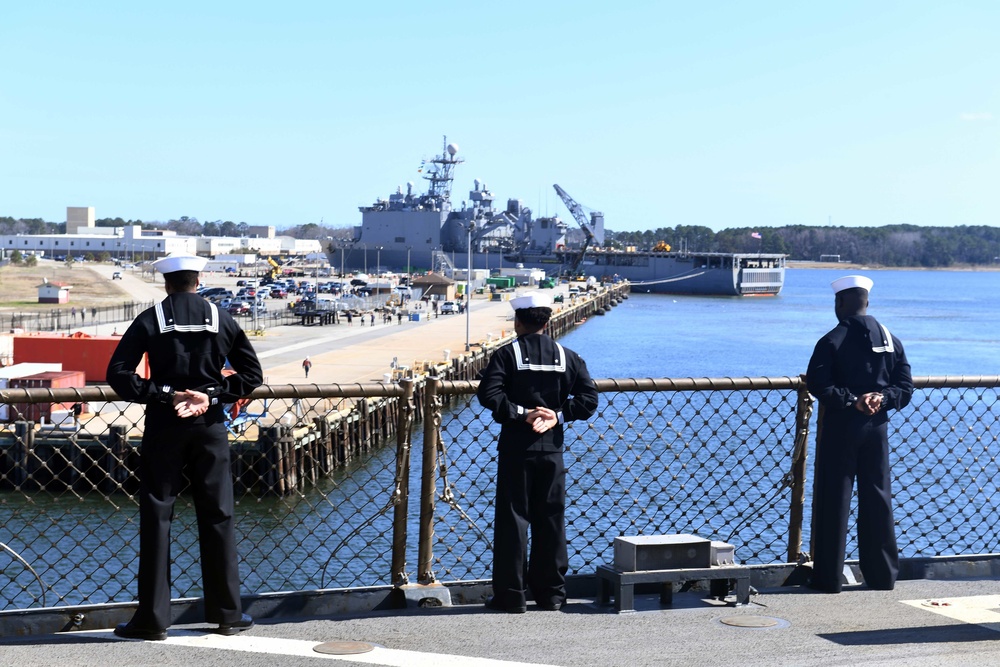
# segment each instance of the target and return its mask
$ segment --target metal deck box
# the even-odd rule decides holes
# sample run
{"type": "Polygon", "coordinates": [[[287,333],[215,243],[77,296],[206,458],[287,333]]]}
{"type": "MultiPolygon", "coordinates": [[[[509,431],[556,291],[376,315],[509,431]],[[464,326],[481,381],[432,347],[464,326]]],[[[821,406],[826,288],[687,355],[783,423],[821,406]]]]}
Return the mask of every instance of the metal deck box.
{"type": "Polygon", "coordinates": [[[614,542],[614,556],[615,568],[622,572],[628,572],[685,568],[708,568],[711,564],[711,541],[688,534],[617,537],[614,542]]]}

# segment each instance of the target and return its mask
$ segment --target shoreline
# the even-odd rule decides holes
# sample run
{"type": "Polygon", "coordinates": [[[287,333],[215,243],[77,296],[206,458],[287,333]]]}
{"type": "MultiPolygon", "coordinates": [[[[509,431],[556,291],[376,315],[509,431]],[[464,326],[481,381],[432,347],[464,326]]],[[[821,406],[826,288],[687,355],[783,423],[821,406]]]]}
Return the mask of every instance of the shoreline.
{"type": "Polygon", "coordinates": [[[908,271],[941,271],[964,272],[1000,272],[1000,264],[991,266],[969,265],[961,265],[945,267],[921,267],[917,266],[903,267],[873,265],[849,262],[822,262],[807,260],[786,260],[786,269],[842,269],[872,271],[885,271],[889,270],[908,271]]]}

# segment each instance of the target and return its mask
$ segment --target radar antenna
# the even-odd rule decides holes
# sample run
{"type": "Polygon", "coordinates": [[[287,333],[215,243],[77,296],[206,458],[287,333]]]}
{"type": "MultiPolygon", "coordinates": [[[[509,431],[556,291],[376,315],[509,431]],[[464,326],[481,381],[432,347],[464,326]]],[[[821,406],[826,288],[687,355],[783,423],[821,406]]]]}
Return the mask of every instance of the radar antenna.
{"type": "Polygon", "coordinates": [[[453,173],[455,166],[463,162],[462,158],[456,157],[459,149],[457,144],[448,144],[446,135],[444,137],[442,154],[430,161],[432,166],[428,168],[428,173],[423,178],[430,182],[428,192],[429,196],[439,197],[445,200],[450,200],[451,187],[454,177],[453,173]]]}

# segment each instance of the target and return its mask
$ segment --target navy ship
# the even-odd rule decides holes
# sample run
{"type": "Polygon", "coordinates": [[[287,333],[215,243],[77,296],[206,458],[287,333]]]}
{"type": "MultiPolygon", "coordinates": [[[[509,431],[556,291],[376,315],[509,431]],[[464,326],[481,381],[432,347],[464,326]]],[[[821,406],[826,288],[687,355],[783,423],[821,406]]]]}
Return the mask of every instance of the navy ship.
{"type": "Polygon", "coordinates": [[[332,268],[358,268],[362,261],[365,272],[430,270],[444,273],[469,267],[500,272],[505,268],[541,268],[549,275],[589,275],[603,281],[629,280],[633,291],[673,294],[740,296],[749,295],[778,295],[784,283],[785,261],[784,254],[691,252],[684,250],[627,251],[604,249],[604,214],[585,210],[556,184],[555,189],[584,233],[584,243],[571,248],[567,243],[568,224],[556,216],[534,218],[531,210],[518,199],[508,199],[504,208],[497,208],[493,193],[477,179],[467,199],[456,206],[451,199],[455,168],[463,162],[456,145],[445,140],[441,155],[423,163],[420,170],[428,184],[426,193],[416,193],[412,181],[388,197],[361,208],[361,224],[355,227],[352,240],[331,243],[326,252],[332,268]]]}

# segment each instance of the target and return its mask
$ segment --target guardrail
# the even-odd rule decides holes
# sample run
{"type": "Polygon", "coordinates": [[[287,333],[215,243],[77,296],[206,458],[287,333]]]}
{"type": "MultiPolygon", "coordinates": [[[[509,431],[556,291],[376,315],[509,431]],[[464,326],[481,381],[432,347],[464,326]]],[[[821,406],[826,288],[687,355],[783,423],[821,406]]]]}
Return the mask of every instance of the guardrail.
{"type": "MultiPolygon", "coordinates": [[[[496,426],[472,395],[476,386],[466,369],[430,369],[442,375],[388,384],[271,386],[256,390],[231,438],[237,494],[237,530],[245,593],[270,592],[488,578],[490,573],[496,426]]],[[[611,544],[618,535],[692,533],[734,544],[738,563],[796,562],[808,551],[811,468],[806,463],[816,415],[801,377],[726,379],[598,379],[602,405],[592,421],[567,424],[567,516],[571,573],[593,573],[598,565],[612,561],[611,544]]],[[[136,591],[138,511],[134,473],[140,450],[142,407],[120,401],[108,387],[0,390],[0,405],[7,405],[10,422],[0,426],[0,498],[5,516],[0,535],[0,609],[132,601],[136,591]],[[82,406],[77,420],[69,408],[82,406]]],[[[995,552],[1000,522],[998,453],[1000,377],[922,377],[911,405],[892,417],[890,429],[899,548],[905,557],[995,552]]],[[[173,586],[177,597],[200,596],[196,524],[191,497],[181,494],[174,523],[173,586]]]]}

